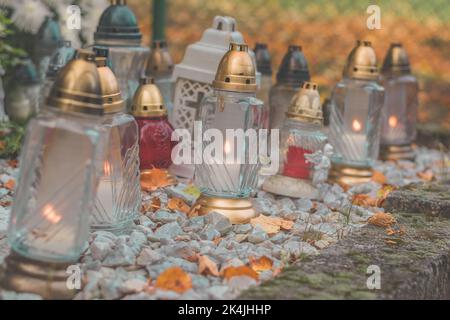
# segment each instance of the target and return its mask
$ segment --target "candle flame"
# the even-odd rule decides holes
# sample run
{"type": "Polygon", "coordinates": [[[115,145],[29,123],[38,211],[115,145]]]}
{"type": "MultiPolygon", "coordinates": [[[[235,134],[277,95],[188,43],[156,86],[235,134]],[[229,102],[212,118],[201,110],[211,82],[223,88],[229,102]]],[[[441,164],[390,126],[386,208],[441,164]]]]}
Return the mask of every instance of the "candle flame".
{"type": "Polygon", "coordinates": [[[389,126],[393,128],[395,128],[397,126],[398,122],[398,120],[396,116],[390,116],[388,120],[389,126]]]}
{"type": "Polygon", "coordinates": [[[48,204],[44,206],[42,214],[47,220],[54,224],[57,224],[62,218],[62,216],[58,214],[52,205],[48,204]]]}
{"type": "Polygon", "coordinates": [[[226,141],[224,146],[224,150],[226,154],[230,153],[231,149],[231,147],[229,141],[226,141]]]}
{"type": "Polygon", "coordinates": [[[361,123],[357,120],[355,120],[357,119],[353,120],[352,125],[353,130],[356,132],[357,132],[361,131],[362,127],[361,123]]]}
{"type": "Polygon", "coordinates": [[[109,161],[105,161],[104,164],[104,173],[106,176],[110,176],[111,174],[111,163],[110,165],[109,161]]]}

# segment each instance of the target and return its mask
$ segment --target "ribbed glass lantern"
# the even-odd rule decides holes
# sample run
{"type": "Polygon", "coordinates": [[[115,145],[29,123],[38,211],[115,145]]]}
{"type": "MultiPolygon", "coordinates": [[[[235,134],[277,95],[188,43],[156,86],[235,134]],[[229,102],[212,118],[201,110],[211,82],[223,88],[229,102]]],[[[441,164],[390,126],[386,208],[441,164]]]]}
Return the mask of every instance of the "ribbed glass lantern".
{"type": "Polygon", "coordinates": [[[322,109],[320,103],[320,98],[316,83],[304,82],[298,92],[293,98],[280,131],[280,165],[278,174],[269,177],[265,180],[262,188],[266,191],[276,194],[298,198],[313,198],[317,197],[317,191],[313,183],[315,173],[313,163],[308,160],[308,156],[319,151],[323,150],[328,140],[326,135],[322,131],[323,126],[322,109]]]}
{"type": "Polygon", "coordinates": [[[97,189],[91,224],[91,228],[95,230],[105,230],[119,234],[128,232],[139,212],[141,198],[139,176],[139,145],[138,126],[133,116],[124,112],[124,105],[117,81],[111,69],[106,65],[107,57],[103,56],[97,56],[96,61],[102,85],[109,94],[109,98],[113,101],[109,106],[105,107],[102,123],[103,129],[106,133],[109,143],[106,149],[106,156],[102,165],[102,172],[97,189]]]}
{"type": "Polygon", "coordinates": [[[141,47],[141,41],[142,35],[139,29],[135,15],[126,4],[126,0],[111,0],[111,4],[101,15],[94,37],[95,46],[109,49],[109,58],[111,62],[113,71],[118,80],[123,99],[126,101],[127,110],[130,108],[133,96],[137,88],[145,66],[145,62],[149,54],[149,48],[141,47]]]}
{"type": "Polygon", "coordinates": [[[310,76],[307,62],[300,46],[294,45],[290,45],[286,53],[283,58],[277,73],[276,83],[270,90],[269,98],[270,100],[270,129],[279,129],[283,124],[287,110],[293,97],[297,92],[303,81],[310,81],[310,76]]]}
{"type": "Polygon", "coordinates": [[[385,89],[385,101],[383,111],[382,126],[381,135],[380,158],[387,160],[413,160],[415,155],[411,145],[416,136],[416,123],[418,103],[418,84],[417,80],[411,73],[409,61],[406,51],[400,43],[392,43],[385,57],[382,69],[382,83],[385,89]]]}
{"type": "MultiPolygon", "coordinates": [[[[263,128],[264,114],[265,110],[262,102],[256,98],[256,90],[255,67],[254,62],[248,51],[247,45],[231,43],[229,50],[221,60],[213,84],[214,92],[204,99],[200,107],[199,118],[202,122],[203,130],[212,129],[221,134],[223,151],[219,151],[208,163],[204,158],[202,163],[195,166],[195,184],[202,190],[202,195],[197,202],[199,209],[199,214],[205,214],[213,210],[229,217],[232,223],[239,223],[248,221],[255,213],[250,203],[247,199],[256,185],[259,166],[254,142],[252,145],[248,135],[241,139],[228,136],[227,131],[231,129],[237,130],[241,129],[244,133],[249,129],[257,130],[263,128]]],[[[209,144],[204,142],[204,148],[209,144]]]]}
{"type": "Polygon", "coordinates": [[[71,61],[63,68],[57,77],[46,104],[38,116],[29,122],[20,160],[20,171],[9,225],[8,238],[12,251],[5,261],[7,267],[1,281],[3,286],[15,291],[34,292],[40,294],[45,298],[66,298],[75,294],[66,287],[67,276],[66,266],[77,262],[87,243],[89,232],[89,221],[96,187],[98,180],[98,159],[103,159],[105,142],[100,121],[103,110],[103,101],[109,99],[101,85],[93,54],[81,53],[78,58],[71,61]]]}
{"type": "Polygon", "coordinates": [[[330,141],[335,149],[335,156],[333,156],[333,167],[331,173],[331,179],[346,184],[353,184],[370,180],[374,161],[378,159],[382,110],[384,99],[384,89],[378,82],[378,72],[376,55],[369,41],[358,41],[356,47],[351,51],[343,74],[344,78],[334,87],[331,98],[331,110],[329,134],[330,141]]]}
{"type": "MultiPolygon", "coordinates": [[[[272,86],[272,76],[271,57],[266,43],[256,43],[254,50],[257,67],[258,70],[261,74],[261,83],[258,89],[257,93],[257,97],[263,102],[265,106],[269,107],[269,92],[272,86]]],[[[267,115],[267,119],[265,120],[267,129],[269,126],[269,112],[267,115]]]]}

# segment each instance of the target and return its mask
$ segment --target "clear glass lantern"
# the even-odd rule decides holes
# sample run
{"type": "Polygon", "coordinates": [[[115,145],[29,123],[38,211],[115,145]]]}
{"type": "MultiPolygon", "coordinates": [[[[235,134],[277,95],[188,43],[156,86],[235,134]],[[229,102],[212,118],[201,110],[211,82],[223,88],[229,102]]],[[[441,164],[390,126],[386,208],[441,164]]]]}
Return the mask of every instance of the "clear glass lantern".
{"type": "Polygon", "coordinates": [[[277,73],[277,82],[270,90],[269,96],[270,104],[270,129],[279,129],[282,125],[285,118],[285,114],[289,107],[291,100],[298,90],[303,81],[310,81],[310,76],[307,62],[300,46],[290,45],[286,53],[283,58],[277,73]]]}
{"type": "Polygon", "coordinates": [[[149,48],[143,47],[141,45],[142,34],[140,32],[135,15],[126,4],[126,0],[111,0],[111,4],[101,15],[97,29],[94,35],[94,43],[98,48],[109,48],[109,58],[111,62],[113,71],[118,80],[123,99],[126,101],[127,111],[130,108],[133,96],[137,88],[145,66],[145,62],[149,54],[149,48]]]}
{"type": "MultiPolygon", "coordinates": [[[[199,41],[188,46],[182,61],[174,67],[173,78],[175,83],[173,105],[173,111],[169,120],[175,129],[186,129],[193,133],[194,122],[198,115],[200,104],[204,97],[213,91],[212,85],[217,69],[222,57],[226,53],[231,42],[242,43],[244,42],[242,34],[236,30],[236,22],[234,18],[222,16],[216,16],[213,21],[213,25],[205,31],[199,41]]],[[[183,178],[192,179],[194,174],[194,166],[187,164],[171,165],[170,171],[174,174],[183,178]]]]}
{"type": "Polygon", "coordinates": [[[262,186],[263,190],[277,194],[297,198],[314,198],[318,195],[315,187],[316,181],[316,174],[313,163],[307,157],[323,150],[328,140],[327,136],[323,132],[323,123],[322,112],[317,84],[309,82],[304,82],[298,92],[293,98],[280,131],[280,164],[278,173],[267,178],[262,186]]]}
{"type": "MultiPolygon", "coordinates": [[[[200,109],[199,118],[202,122],[203,130],[214,129],[222,134],[223,140],[223,161],[218,161],[215,157],[206,162],[204,158],[202,163],[195,166],[195,182],[203,194],[197,202],[200,206],[200,214],[205,214],[212,210],[227,215],[233,224],[248,221],[255,214],[250,203],[246,200],[256,185],[258,172],[260,165],[258,161],[249,161],[253,157],[257,157],[257,153],[248,136],[236,139],[227,135],[227,129],[241,129],[245,132],[249,129],[257,130],[263,128],[264,110],[263,102],[256,98],[255,65],[249,53],[247,45],[231,43],[229,50],[224,56],[219,65],[215,79],[213,83],[214,92],[203,100],[200,109]]],[[[206,148],[208,143],[202,144],[206,148]]]]}
{"type": "Polygon", "coordinates": [[[331,98],[331,109],[329,133],[329,138],[336,152],[333,158],[332,179],[348,184],[353,184],[369,180],[372,174],[371,169],[378,157],[380,140],[381,114],[384,101],[384,88],[377,82],[378,78],[377,59],[370,42],[366,41],[358,41],[356,46],[350,53],[344,72],[344,78],[334,87],[331,98]]]}
{"type": "Polygon", "coordinates": [[[72,61],[59,73],[48,99],[47,105],[38,116],[30,121],[20,160],[20,172],[9,226],[8,239],[13,251],[19,255],[30,259],[54,263],[62,263],[77,262],[88,240],[89,222],[97,180],[97,160],[104,156],[104,140],[99,118],[102,106],[97,103],[104,98],[96,66],[93,61],[93,55],[86,55],[72,61]]]}
{"type": "Polygon", "coordinates": [[[91,221],[91,228],[95,230],[105,230],[116,233],[127,232],[139,212],[141,198],[139,176],[139,163],[138,126],[133,116],[123,112],[123,105],[118,83],[112,71],[106,64],[107,57],[95,57],[102,85],[108,93],[113,102],[109,105],[104,107],[104,114],[102,118],[102,126],[108,138],[109,143],[106,149],[106,156],[102,165],[102,171],[96,193],[95,203],[91,221]]]}
{"type": "Polygon", "coordinates": [[[19,123],[25,123],[38,112],[40,95],[41,83],[39,76],[33,63],[30,59],[23,59],[15,69],[12,77],[13,81],[9,81],[5,91],[5,110],[10,120],[19,123]]]}
{"type": "Polygon", "coordinates": [[[50,59],[44,83],[41,92],[40,101],[39,105],[42,106],[45,104],[45,101],[48,96],[53,85],[57,74],[68,62],[74,58],[76,52],[74,48],[71,47],[71,42],[62,40],[58,42],[58,47],[50,59]]]}
{"type": "MultiPolygon", "coordinates": [[[[265,106],[269,107],[269,92],[272,86],[272,76],[271,57],[267,47],[267,44],[263,43],[256,43],[254,50],[255,54],[255,58],[258,71],[261,72],[261,83],[258,89],[257,94],[257,98],[264,102],[265,106]]],[[[268,113],[265,120],[265,127],[269,128],[269,113],[268,113]]]]}
{"type": "Polygon", "coordinates": [[[139,130],[139,144],[140,166],[141,171],[150,170],[154,168],[167,169],[172,163],[171,155],[175,142],[171,140],[172,134],[174,130],[171,124],[169,123],[162,93],[156,85],[153,78],[145,77],[141,80],[141,84],[136,92],[133,100],[132,109],[132,114],[135,118],[138,124],[139,130]]]}
{"type": "Polygon", "coordinates": [[[416,78],[411,74],[409,60],[405,49],[398,43],[392,43],[385,58],[382,69],[382,76],[381,80],[385,90],[385,99],[383,111],[380,150],[380,158],[387,160],[413,160],[415,155],[411,145],[416,136],[416,123],[418,103],[418,83],[416,78]]]}
{"type": "Polygon", "coordinates": [[[174,84],[172,79],[173,67],[173,63],[165,40],[154,40],[152,44],[152,49],[146,65],[145,76],[154,78],[154,82],[160,91],[164,99],[164,104],[170,119],[173,109],[173,96],[174,84]]]}

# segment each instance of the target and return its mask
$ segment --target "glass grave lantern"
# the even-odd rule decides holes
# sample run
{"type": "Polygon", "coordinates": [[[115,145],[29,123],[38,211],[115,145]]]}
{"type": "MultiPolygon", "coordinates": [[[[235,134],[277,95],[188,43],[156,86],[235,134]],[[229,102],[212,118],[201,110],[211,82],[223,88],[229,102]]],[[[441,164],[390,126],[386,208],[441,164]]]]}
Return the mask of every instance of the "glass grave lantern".
{"type": "Polygon", "coordinates": [[[105,108],[102,118],[102,125],[109,142],[106,148],[106,156],[101,166],[102,170],[97,189],[94,208],[91,221],[91,229],[96,230],[103,230],[119,234],[128,232],[139,212],[141,196],[140,191],[138,128],[137,124],[133,116],[124,112],[124,106],[118,82],[112,71],[107,65],[107,56],[96,56],[96,61],[101,83],[104,89],[115,102],[105,108]]]}
{"type": "Polygon", "coordinates": [[[418,103],[418,84],[417,80],[411,73],[409,61],[406,51],[400,43],[392,43],[385,57],[381,72],[382,76],[381,80],[385,90],[385,98],[383,111],[382,124],[380,147],[380,158],[384,160],[412,160],[416,157],[411,145],[415,139],[416,135],[416,123],[418,103]]]}
{"type": "Polygon", "coordinates": [[[297,198],[307,198],[312,199],[318,197],[318,192],[314,185],[313,181],[315,173],[313,163],[308,160],[308,156],[324,149],[328,139],[322,130],[323,126],[322,109],[320,103],[320,96],[317,88],[317,84],[309,82],[304,82],[298,92],[293,98],[289,108],[286,114],[286,118],[280,131],[280,166],[278,174],[270,176],[263,183],[262,189],[269,192],[280,195],[297,198]]]}
{"type": "Polygon", "coordinates": [[[294,45],[290,45],[286,53],[283,58],[277,73],[276,80],[276,84],[271,89],[269,94],[270,106],[270,129],[279,129],[283,124],[287,110],[293,97],[297,92],[303,81],[310,81],[310,76],[307,62],[300,46],[294,45]]]}
{"type": "Polygon", "coordinates": [[[141,174],[145,171],[155,168],[166,169],[172,164],[171,153],[175,142],[171,140],[173,129],[172,125],[168,122],[167,110],[164,104],[164,97],[152,78],[148,77],[141,78],[141,84],[135,94],[132,106],[132,114],[135,118],[138,124],[139,130],[139,149],[141,174]]]}
{"type": "Polygon", "coordinates": [[[13,72],[15,74],[12,78],[13,81],[8,81],[7,86],[5,89],[5,110],[10,120],[19,123],[25,123],[38,112],[40,95],[41,83],[38,73],[33,62],[29,59],[23,59],[15,68],[13,72]]]}
{"type": "Polygon", "coordinates": [[[174,84],[172,79],[173,65],[172,59],[168,50],[166,41],[162,40],[154,40],[152,44],[152,49],[146,65],[145,74],[148,77],[152,77],[157,87],[160,91],[164,99],[165,104],[165,108],[170,119],[173,108],[173,92],[174,84]]]}
{"type": "MultiPolygon", "coordinates": [[[[261,74],[261,83],[259,88],[257,94],[258,99],[262,100],[265,106],[269,107],[269,92],[272,85],[272,75],[271,58],[270,54],[268,50],[267,44],[263,43],[256,43],[254,50],[257,67],[257,69],[261,74]]],[[[269,125],[269,114],[267,114],[266,125],[267,129],[269,125]]]]}
{"type": "MultiPolygon", "coordinates": [[[[229,51],[224,55],[218,67],[215,79],[213,83],[214,92],[206,97],[201,104],[198,119],[202,121],[203,130],[213,129],[219,136],[213,140],[217,139],[219,147],[214,153],[202,158],[202,164],[195,164],[195,183],[200,189],[202,193],[193,208],[200,216],[212,211],[226,215],[232,223],[245,223],[255,216],[255,211],[249,198],[251,191],[256,187],[258,171],[260,167],[255,141],[251,141],[249,134],[240,138],[227,134],[228,130],[234,131],[241,129],[245,133],[249,129],[258,130],[263,128],[263,118],[265,110],[262,102],[256,98],[256,91],[255,66],[254,61],[248,51],[248,45],[231,43],[229,51]]],[[[208,142],[203,142],[203,148],[207,148],[208,142]]]]}
{"type": "MultiPolygon", "coordinates": [[[[222,16],[215,16],[212,27],[205,30],[200,41],[192,44],[187,47],[183,60],[174,67],[173,77],[175,84],[172,116],[169,119],[172,125],[177,129],[187,129],[191,132],[193,132],[194,121],[198,115],[200,104],[203,98],[213,91],[212,84],[219,64],[222,58],[227,51],[231,42],[242,43],[244,42],[242,34],[236,30],[236,22],[234,18],[222,16]]],[[[170,171],[174,174],[183,178],[192,179],[194,174],[194,166],[189,164],[171,165],[170,171]]]]}
{"type": "Polygon", "coordinates": [[[97,180],[98,160],[104,156],[105,141],[100,122],[105,102],[115,98],[104,92],[92,53],[81,51],[77,58],[69,62],[59,73],[47,101],[46,105],[37,116],[30,121],[20,158],[20,172],[10,219],[8,234],[8,240],[11,247],[11,253],[5,260],[5,270],[1,279],[2,287],[15,291],[36,293],[48,299],[57,299],[70,298],[75,294],[75,290],[68,290],[66,268],[70,265],[76,264],[87,244],[89,233],[89,218],[91,213],[97,180]]]}
{"type": "Polygon", "coordinates": [[[372,175],[372,168],[374,161],[378,158],[380,138],[382,108],[384,103],[384,88],[377,82],[379,76],[375,51],[369,41],[358,41],[356,47],[350,52],[343,74],[343,79],[334,87],[331,98],[331,110],[329,132],[329,138],[335,150],[330,175],[330,180],[348,185],[352,185],[370,180],[372,175]]]}
{"type": "Polygon", "coordinates": [[[45,80],[43,86],[41,90],[41,99],[39,105],[42,106],[45,104],[45,101],[48,96],[56,78],[57,73],[71,60],[74,58],[76,50],[71,46],[71,41],[59,40],[58,47],[50,59],[46,74],[45,80]]]}
{"type": "Polygon", "coordinates": [[[118,80],[123,99],[125,100],[128,111],[134,94],[139,84],[139,80],[145,67],[145,62],[149,54],[149,48],[141,47],[141,41],[142,35],[139,29],[135,15],[126,4],[126,0],[111,0],[111,4],[101,15],[97,29],[94,35],[94,43],[96,47],[109,48],[109,58],[111,62],[113,71],[118,80]]]}

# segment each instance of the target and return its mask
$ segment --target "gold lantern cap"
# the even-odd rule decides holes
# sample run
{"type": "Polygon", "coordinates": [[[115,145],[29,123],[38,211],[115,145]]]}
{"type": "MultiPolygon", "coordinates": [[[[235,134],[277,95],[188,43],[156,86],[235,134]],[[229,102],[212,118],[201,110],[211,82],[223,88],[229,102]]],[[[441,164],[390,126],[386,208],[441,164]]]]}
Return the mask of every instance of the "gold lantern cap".
{"type": "Polygon", "coordinates": [[[151,76],[170,75],[172,72],[174,64],[173,63],[172,58],[168,50],[167,42],[164,40],[154,40],[152,43],[152,49],[149,57],[147,61],[145,73],[147,76],[151,76]]]}
{"type": "Polygon", "coordinates": [[[385,57],[384,60],[381,72],[385,75],[396,75],[411,74],[409,58],[406,51],[401,43],[391,43],[391,44],[385,57]]]}
{"type": "Polygon", "coordinates": [[[154,79],[150,77],[143,77],[140,81],[140,85],[137,90],[134,96],[131,108],[131,112],[133,116],[138,117],[156,117],[163,116],[167,115],[167,110],[164,104],[164,100],[162,95],[159,89],[154,83],[154,79]]]}
{"type": "Polygon", "coordinates": [[[302,83],[302,84],[299,90],[294,96],[291,101],[290,107],[286,113],[286,115],[289,119],[293,119],[298,121],[314,123],[322,125],[323,121],[323,114],[320,102],[320,96],[318,90],[318,85],[315,83],[306,81],[302,83]]]}
{"type": "Polygon", "coordinates": [[[222,90],[238,92],[256,92],[257,89],[255,73],[256,73],[254,61],[248,51],[248,47],[246,44],[230,43],[229,51],[224,55],[219,64],[213,84],[214,88],[222,90]]]}
{"type": "Polygon", "coordinates": [[[347,63],[344,69],[343,76],[347,78],[359,79],[366,80],[377,80],[379,75],[378,71],[376,54],[372,46],[370,41],[362,41],[358,40],[356,46],[352,50],[349,55],[347,59],[347,63]]]}
{"type": "Polygon", "coordinates": [[[106,58],[101,58],[96,57],[94,52],[87,50],[78,50],[75,58],[68,63],[58,74],[49,95],[47,99],[47,107],[54,108],[67,112],[85,113],[89,114],[100,115],[121,111],[124,106],[124,102],[121,96],[117,80],[112,71],[107,67],[103,65],[103,59],[106,63],[106,58]]]}

